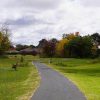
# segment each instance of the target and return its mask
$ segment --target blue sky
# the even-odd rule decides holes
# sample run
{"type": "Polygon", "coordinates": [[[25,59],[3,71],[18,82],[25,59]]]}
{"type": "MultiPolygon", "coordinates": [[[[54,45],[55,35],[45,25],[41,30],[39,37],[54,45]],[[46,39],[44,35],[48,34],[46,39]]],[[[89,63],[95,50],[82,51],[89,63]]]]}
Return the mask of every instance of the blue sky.
{"type": "Polygon", "coordinates": [[[20,43],[25,44],[32,44],[37,45],[39,40],[43,38],[49,39],[55,37],[59,39],[60,39],[63,33],[69,33],[78,31],[83,35],[87,34],[91,34],[95,32],[100,32],[100,0],[3,0],[0,4],[0,24],[7,23],[12,32],[11,38],[13,43],[16,44],[20,43]]]}

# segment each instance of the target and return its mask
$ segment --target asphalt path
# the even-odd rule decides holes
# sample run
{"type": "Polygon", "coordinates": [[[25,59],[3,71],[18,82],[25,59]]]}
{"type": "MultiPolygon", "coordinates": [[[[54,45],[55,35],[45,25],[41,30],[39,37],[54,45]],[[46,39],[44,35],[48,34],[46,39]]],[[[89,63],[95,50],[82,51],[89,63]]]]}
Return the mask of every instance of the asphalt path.
{"type": "Polygon", "coordinates": [[[35,65],[39,72],[41,77],[41,82],[39,87],[33,96],[32,96],[31,100],[86,100],[86,99],[83,93],[81,93],[79,89],[70,81],[62,75],[56,71],[55,71],[44,64],[37,62],[33,62],[34,66],[35,65]]]}

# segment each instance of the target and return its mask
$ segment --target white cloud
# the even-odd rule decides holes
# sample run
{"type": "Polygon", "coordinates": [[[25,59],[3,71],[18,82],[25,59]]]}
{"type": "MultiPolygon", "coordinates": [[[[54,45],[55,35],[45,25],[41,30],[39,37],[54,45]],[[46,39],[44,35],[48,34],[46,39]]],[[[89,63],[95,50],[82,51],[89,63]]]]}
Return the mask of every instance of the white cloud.
{"type": "Polygon", "coordinates": [[[79,0],[81,4],[85,5],[83,6],[92,7],[99,7],[100,5],[100,0],[79,0]]]}
{"type": "Polygon", "coordinates": [[[9,24],[9,26],[12,31],[12,41],[15,43],[31,44],[32,43],[36,45],[40,39],[45,38],[49,39],[50,38],[55,37],[59,39],[63,33],[68,33],[72,32],[79,31],[82,33],[80,34],[85,34],[97,32],[100,32],[100,27],[99,29],[100,23],[100,1],[98,0],[3,0],[0,4],[0,22],[1,24],[5,22],[9,24]]]}

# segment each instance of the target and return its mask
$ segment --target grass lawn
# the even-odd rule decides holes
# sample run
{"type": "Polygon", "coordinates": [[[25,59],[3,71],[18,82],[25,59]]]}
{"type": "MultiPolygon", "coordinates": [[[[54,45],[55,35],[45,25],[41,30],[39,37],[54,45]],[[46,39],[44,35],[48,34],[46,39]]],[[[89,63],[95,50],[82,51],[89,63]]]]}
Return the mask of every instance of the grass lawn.
{"type": "Polygon", "coordinates": [[[39,79],[40,79],[38,75],[38,73],[35,67],[33,67],[32,63],[32,59],[35,57],[28,56],[24,56],[24,63],[20,65],[22,67],[18,67],[17,70],[18,71],[14,71],[12,68],[12,64],[16,63],[15,62],[20,60],[20,54],[19,56],[15,57],[17,56],[1,57],[0,58],[0,100],[29,100],[32,95],[36,89],[39,83],[39,79]]]}
{"type": "Polygon", "coordinates": [[[89,59],[75,59],[59,58],[52,58],[52,63],[50,64],[48,64],[49,59],[45,58],[46,59],[41,59],[41,60],[49,65],[56,70],[60,72],[66,77],[67,77],[76,84],[83,93],[84,93],[88,100],[100,100],[100,59],[93,60],[89,59]]]}

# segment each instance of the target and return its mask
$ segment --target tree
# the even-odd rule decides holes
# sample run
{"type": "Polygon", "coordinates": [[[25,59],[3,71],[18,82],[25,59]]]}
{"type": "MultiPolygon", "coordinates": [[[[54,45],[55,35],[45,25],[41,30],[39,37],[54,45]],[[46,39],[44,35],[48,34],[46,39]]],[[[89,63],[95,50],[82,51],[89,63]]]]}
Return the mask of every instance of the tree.
{"type": "Polygon", "coordinates": [[[16,46],[16,50],[20,51],[21,50],[25,49],[29,47],[28,45],[17,44],[16,46]]]}
{"type": "Polygon", "coordinates": [[[11,42],[10,44],[9,34],[9,31],[7,30],[10,30],[5,27],[1,29],[0,32],[0,54],[4,54],[4,52],[8,50],[10,47],[11,42]]]}
{"type": "Polygon", "coordinates": [[[28,46],[31,48],[37,48],[33,45],[28,46]]]}
{"type": "Polygon", "coordinates": [[[100,45],[100,34],[99,33],[95,33],[91,35],[92,38],[94,43],[97,45],[100,45]]]}
{"type": "Polygon", "coordinates": [[[56,42],[51,40],[50,40],[46,42],[43,47],[43,55],[46,57],[51,57],[55,56],[56,46],[56,42]]]}
{"type": "Polygon", "coordinates": [[[64,33],[62,37],[63,39],[67,38],[68,40],[72,40],[74,38],[81,35],[80,34],[79,32],[74,32],[76,33],[65,34],[64,33]]]}
{"type": "Polygon", "coordinates": [[[68,39],[65,38],[65,39],[60,40],[56,45],[56,55],[59,57],[64,57],[64,45],[68,43],[68,39]]]}
{"type": "Polygon", "coordinates": [[[100,51],[99,47],[100,43],[100,34],[99,33],[95,33],[91,35],[91,37],[93,42],[93,46],[92,51],[94,57],[96,57],[100,55],[100,54],[99,50],[100,51]]]}
{"type": "Polygon", "coordinates": [[[43,48],[48,41],[45,39],[43,39],[39,41],[39,43],[37,47],[39,48],[43,48]]]}
{"type": "Polygon", "coordinates": [[[56,38],[52,38],[50,41],[53,43],[56,43],[54,44],[58,43],[58,40],[56,38]]]}
{"type": "MultiPolygon", "coordinates": [[[[63,39],[58,42],[60,43],[57,43],[56,48],[56,55],[60,57],[64,57],[65,55],[64,49],[64,45],[70,43],[68,42],[72,40],[76,37],[79,36],[79,32],[75,33],[76,34],[72,33],[68,34],[63,34],[62,38],[63,39]]],[[[66,53],[67,55],[67,50],[66,53]]]]}
{"type": "Polygon", "coordinates": [[[83,36],[79,36],[77,37],[76,37],[70,41],[69,42],[69,43],[64,46],[64,50],[65,54],[68,54],[65,56],[72,57],[81,57],[79,58],[90,57],[92,53],[91,49],[92,51],[93,44],[90,36],[85,36],[81,37],[83,36]]]}

